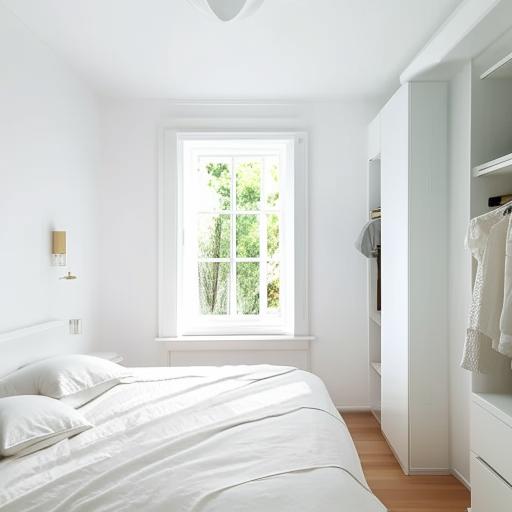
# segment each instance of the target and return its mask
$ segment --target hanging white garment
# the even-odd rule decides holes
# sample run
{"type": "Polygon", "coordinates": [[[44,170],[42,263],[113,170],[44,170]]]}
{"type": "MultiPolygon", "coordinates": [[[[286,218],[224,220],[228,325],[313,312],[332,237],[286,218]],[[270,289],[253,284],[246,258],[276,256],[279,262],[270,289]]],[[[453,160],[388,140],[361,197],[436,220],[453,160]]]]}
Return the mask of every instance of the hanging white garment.
{"type": "Polygon", "coordinates": [[[381,218],[371,220],[365,224],[361,231],[355,244],[356,249],[368,258],[373,258],[377,257],[377,247],[381,242],[381,218]]]}
{"type": "Polygon", "coordinates": [[[506,251],[504,283],[504,290],[503,307],[500,320],[500,338],[498,348],[499,352],[511,358],[512,358],[512,219],[510,219],[507,232],[506,243],[506,251]]]}
{"type": "Polygon", "coordinates": [[[478,267],[474,285],[469,323],[461,366],[471,371],[486,373],[492,372],[496,361],[493,349],[498,351],[500,339],[500,320],[503,308],[505,263],[505,245],[510,218],[509,216],[503,216],[503,209],[498,209],[472,220],[469,227],[466,242],[473,255],[478,263],[478,267]]]}

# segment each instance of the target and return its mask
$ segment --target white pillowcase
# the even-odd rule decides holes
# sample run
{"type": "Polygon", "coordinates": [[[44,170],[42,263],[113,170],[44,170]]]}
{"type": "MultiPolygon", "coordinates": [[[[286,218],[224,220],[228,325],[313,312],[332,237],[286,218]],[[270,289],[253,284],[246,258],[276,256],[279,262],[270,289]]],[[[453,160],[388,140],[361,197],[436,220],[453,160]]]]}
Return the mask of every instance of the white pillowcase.
{"type": "Polygon", "coordinates": [[[117,364],[107,360],[87,355],[64,355],[43,360],[24,367],[9,375],[0,381],[0,396],[27,395],[38,394],[61,400],[73,407],[79,407],[102,394],[119,383],[133,382],[133,378],[127,369],[117,364]]]}
{"type": "Polygon", "coordinates": [[[5,457],[14,455],[23,456],[52,445],[60,441],[92,428],[93,425],[86,420],[83,415],[71,407],[57,400],[42,396],[33,395],[27,396],[22,396],[5,397],[0,399],[0,456],[5,457]]]}

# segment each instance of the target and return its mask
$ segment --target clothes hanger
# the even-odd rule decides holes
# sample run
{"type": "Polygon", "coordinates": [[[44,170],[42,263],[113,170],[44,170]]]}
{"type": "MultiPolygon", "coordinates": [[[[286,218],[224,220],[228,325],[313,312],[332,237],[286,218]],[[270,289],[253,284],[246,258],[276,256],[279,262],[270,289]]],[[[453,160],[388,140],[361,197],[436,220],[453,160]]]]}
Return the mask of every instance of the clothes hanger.
{"type": "MultiPolygon", "coordinates": [[[[503,212],[503,216],[507,215],[511,213],[512,213],[512,205],[511,203],[508,207],[507,206],[503,212]]],[[[512,204],[512,201],[511,202],[512,204]]]]}
{"type": "Polygon", "coordinates": [[[503,212],[503,216],[507,215],[512,213],[512,194],[507,194],[505,195],[495,196],[488,198],[488,207],[499,207],[498,209],[504,208],[503,212]]]}

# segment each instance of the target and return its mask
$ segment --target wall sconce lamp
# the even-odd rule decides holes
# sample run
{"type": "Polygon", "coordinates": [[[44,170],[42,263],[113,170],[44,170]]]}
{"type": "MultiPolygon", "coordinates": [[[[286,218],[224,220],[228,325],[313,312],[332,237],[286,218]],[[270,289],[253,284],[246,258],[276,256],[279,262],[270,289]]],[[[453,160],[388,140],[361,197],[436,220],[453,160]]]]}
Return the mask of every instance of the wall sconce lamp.
{"type": "MultiPolygon", "coordinates": [[[[67,240],[66,231],[52,231],[52,266],[66,266],[67,262],[67,240]]],[[[58,279],[71,280],[77,279],[77,276],[72,274],[73,273],[69,272],[64,276],[63,276],[58,279]]]]}
{"type": "Polygon", "coordinates": [[[52,266],[66,266],[66,231],[52,231],[52,266]]]}

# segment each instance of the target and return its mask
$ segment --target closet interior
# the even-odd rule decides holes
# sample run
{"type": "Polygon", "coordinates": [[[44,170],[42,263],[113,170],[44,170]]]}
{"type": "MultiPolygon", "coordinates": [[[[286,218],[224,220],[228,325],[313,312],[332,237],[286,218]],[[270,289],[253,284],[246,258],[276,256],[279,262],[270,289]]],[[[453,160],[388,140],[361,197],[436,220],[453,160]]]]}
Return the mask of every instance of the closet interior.
{"type": "MultiPolygon", "coordinates": [[[[368,344],[370,404],[385,437],[406,474],[453,474],[472,490],[472,512],[501,512],[512,509],[512,356],[507,350],[512,347],[512,132],[512,30],[510,26],[512,3],[500,2],[487,12],[475,3],[475,22],[468,31],[447,23],[401,75],[401,86],[379,113],[368,129],[367,201],[368,211],[381,206],[381,265],[382,309],[376,307],[377,260],[368,260],[368,344]],[[493,255],[502,255],[486,266],[487,291],[493,292],[482,301],[483,272],[477,272],[484,251],[495,221],[500,229],[493,232],[493,255]],[[477,352],[468,352],[468,347],[485,351],[485,366],[467,363],[477,352]],[[486,309],[493,308],[492,323],[478,316],[486,309]],[[471,226],[469,245],[463,241],[471,226]]],[[[468,24],[467,11],[455,15],[462,27],[468,24]]]]}
{"type": "MultiPolygon", "coordinates": [[[[470,184],[470,215],[474,218],[489,212],[496,207],[501,208],[499,215],[511,215],[505,205],[512,202],[512,32],[508,32],[472,62],[471,93],[471,158],[472,174],[470,184]]],[[[487,356],[489,369],[484,373],[472,372],[471,436],[471,458],[472,512],[492,512],[500,510],[512,510],[512,461],[510,448],[512,444],[512,380],[511,359],[492,349],[487,356]]],[[[477,262],[472,260],[473,286],[477,269],[477,262]]]]}
{"type": "MultiPolygon", "coordinates": [[[[379,423],[381,422],[381,312],[382,308],[381,301],[381,269],[380,252],[381,248],[379,245],[379,254],[374,258],[369,258],[367,263],[368,273],[368,326],[369,348],[368,352],[369,358],[369,386],[371,410],[379,423]]],[[[370,221],[377,213],[381,216],[381,171],[380,148],[380,119],[378,116],[369,127],[368,141],[367,206],[370,221]]]]}

